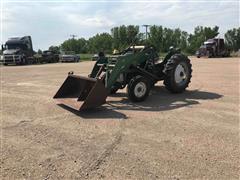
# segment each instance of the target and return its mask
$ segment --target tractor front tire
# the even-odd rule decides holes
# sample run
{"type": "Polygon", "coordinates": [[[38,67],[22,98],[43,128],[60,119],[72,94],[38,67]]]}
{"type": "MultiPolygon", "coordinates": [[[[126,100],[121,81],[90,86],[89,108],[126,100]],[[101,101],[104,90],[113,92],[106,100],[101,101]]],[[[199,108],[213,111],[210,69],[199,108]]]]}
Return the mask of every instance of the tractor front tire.
{"type": "Polygon", "coordinates": [[[148,79],[144,77],[139,75],[132,78],[129,83],[127,89],[128,96],[131,101],[135,102],[139,102],[143,101],[148,97],[150,90],[151,86],[148,79]]]}
{"type": "Polygon", "coordinates": [[[168,89],[170,92],[175,93],[180,93],[184,91],[188,86],[191,81],[192,73],[192,66],[188,57],[182,54],[175,54],[168,60],[163,71],[165,74],[164,84],[167,90],[168,89]]]}

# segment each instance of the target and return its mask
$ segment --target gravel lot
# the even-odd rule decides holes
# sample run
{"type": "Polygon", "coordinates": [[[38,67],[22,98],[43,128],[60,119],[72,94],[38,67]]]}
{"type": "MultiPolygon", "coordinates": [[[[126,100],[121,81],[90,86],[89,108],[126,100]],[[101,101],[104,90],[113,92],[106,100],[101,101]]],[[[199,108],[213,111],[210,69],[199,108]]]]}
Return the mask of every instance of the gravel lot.
{"type": "Polygon", "coordinates": [[[94,62],[66,63],[25,66],[0,66],[1,75],[1,104],[1,179],[80,179],[84,178],[95,179],[190,179],[239,179],[239,161],[240,157],[239,146],[239,58],[205,59],[191,58],[193,66],[193,78],[188,91],[182,94],[170,94],[163,86],[162,82],[159,82],[145,102],[135,104],[128,101],[124,89],[114,96],[108,98],[108,103],[94,111],[79,113],[73,112],[56,105],[52,97],[67,76],[67,72],[73,70],[76,74],[87,75],[94,62]]]}

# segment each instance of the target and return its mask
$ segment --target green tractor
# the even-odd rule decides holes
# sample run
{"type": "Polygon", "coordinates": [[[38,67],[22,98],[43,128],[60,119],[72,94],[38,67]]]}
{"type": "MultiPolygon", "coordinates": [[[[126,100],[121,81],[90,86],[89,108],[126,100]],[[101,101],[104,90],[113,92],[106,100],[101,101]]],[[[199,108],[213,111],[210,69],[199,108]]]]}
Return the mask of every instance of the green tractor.
{"type": "Polygon", "coordinates": [[[106,58],[103,53],[99,53],[99,57],[89,77],[85,77],[76,75],[72,72],[69,73],[67,78],[54,97],[59,103],[77,110],[84,110],[94,108],[106,103],[106,99],[108,95],[115,93],[120,89],[127,87],[128,98],[133,102],[139,102],[143,101],[147,98],[152,87],[159,81],[163,81],[166,88],[173,93],[182,93],[188,86],[192,76],[192,66],[189,59],[178,50],[171,48],[165,58],[161,62],[158,55],[153,47],[149,46],[131,46],[118,54],[107,57],[106,58]]]}

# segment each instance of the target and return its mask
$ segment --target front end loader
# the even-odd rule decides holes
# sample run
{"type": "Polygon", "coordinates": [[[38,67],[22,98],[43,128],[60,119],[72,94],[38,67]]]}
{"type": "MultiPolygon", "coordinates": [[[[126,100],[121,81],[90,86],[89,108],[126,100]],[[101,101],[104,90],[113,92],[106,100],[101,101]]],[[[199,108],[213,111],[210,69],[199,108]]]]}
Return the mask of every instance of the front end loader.
{"type": "Polygon", "coordinates": [[[134,102],[139,102],[143,101],[147,98],[152,87],[159,81],[163,80],[166,88],[173,93],[179,93],[184,91],[189,85],[191,78],[192,70],[190,61],[187,56],[174,49],[171,49],[164,59],[160,62],[158,55],[153,47],[139,46],[131,46],[119,54],[106,57],[104,55],[100,55],[92,70],[91,74],[87,77],[75,75],[73,72],[69,72],[68,76],[54,97],[59,103],[80,111],[95,108],[105,103],[108,95],[115,93],[120,89],[127,87],[127,93],[130,100],[134,102]]]}

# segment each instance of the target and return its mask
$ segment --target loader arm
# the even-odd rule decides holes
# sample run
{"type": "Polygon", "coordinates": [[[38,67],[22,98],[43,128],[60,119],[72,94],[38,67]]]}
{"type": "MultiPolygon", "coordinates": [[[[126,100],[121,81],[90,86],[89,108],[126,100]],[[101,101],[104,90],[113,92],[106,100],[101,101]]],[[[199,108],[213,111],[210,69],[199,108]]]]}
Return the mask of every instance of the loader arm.
{"type": "Polygon", "coordinates": [[[112,89],[111,88],[115,83],[120,74],[128,71],[129,70],[131,66],[136,66],[140,64],[145,62],[147,58],[145,55],[146,52],[145,51],[141,51],[141,52],[130,54],[120,55],[115,65],[107,64],[106,71],[106,76],[105,87],[107,88],[108,92],[112,89]]]}

